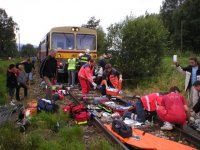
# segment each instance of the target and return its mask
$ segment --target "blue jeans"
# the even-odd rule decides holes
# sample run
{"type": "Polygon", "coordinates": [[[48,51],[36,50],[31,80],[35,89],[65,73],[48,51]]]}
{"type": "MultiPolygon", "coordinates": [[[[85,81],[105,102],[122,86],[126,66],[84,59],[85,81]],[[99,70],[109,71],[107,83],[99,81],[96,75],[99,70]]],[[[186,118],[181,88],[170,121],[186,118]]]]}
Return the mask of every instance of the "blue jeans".
{"type": "Polygon", "coordinates": [[[73,86],[74,86],[75,82],[75,70],[68,70],[68,83],[73,86]]]}

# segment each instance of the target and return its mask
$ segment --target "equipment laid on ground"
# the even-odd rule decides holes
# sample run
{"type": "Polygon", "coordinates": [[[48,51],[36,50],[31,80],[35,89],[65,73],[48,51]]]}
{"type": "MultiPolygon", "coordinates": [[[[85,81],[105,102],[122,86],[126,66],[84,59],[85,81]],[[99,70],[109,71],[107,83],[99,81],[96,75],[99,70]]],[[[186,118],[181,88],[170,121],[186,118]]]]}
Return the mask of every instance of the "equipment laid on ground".
{"type": "Polygon", "coordinates": [[[135,148],[137,148],[145,150],[171,150],[175,149],[180,150],[195,150],[195,148],[181,144],[180,143],[169,140],[163,138],[157,137],[151,134],[147,133],[144,134],[144,131],[137,129],[133,128],[132,130],[132,134],[133,136],[126,138],[124,138],[118,134],[114,131],[112,129],[112,125],[110,124],[104,124],[105,127],[115,136],[121,141],[135,148]]]}

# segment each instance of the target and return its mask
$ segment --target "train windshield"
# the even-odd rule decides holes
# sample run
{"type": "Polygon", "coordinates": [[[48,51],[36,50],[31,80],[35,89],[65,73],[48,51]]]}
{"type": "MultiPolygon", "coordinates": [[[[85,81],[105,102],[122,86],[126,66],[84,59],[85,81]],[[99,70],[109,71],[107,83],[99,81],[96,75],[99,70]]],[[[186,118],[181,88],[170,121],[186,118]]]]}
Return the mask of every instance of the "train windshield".
{"type": "Polygon", "coordinates": [[[85,34],[77,34],[76,37],[76,46],[77,50],[82,50],[86,49],[95,50],[96,48],[96,37],[95,35],[85,34]]]}
{"type": "Polygon", "coordinates": [[[74,48],[74,35],[70,33],[52,33],[52,48],[55,49],[59,48],[69,50],[73,50],[74,48]]]}

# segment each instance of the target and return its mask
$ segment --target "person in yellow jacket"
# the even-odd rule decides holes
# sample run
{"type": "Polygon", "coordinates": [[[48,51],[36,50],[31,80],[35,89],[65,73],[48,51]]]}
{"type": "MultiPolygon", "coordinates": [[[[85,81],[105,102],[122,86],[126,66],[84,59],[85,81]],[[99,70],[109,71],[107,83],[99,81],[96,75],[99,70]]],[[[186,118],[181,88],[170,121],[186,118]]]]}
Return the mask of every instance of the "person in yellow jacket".
{"type": "Polygon", "coordinates": [[[76,67],[77,62],[75,61],[77,61],[76,58],[69,58],[68,61],[68,84],[72,87],[74,87],[75,83],[75,79],[76,67]]]}

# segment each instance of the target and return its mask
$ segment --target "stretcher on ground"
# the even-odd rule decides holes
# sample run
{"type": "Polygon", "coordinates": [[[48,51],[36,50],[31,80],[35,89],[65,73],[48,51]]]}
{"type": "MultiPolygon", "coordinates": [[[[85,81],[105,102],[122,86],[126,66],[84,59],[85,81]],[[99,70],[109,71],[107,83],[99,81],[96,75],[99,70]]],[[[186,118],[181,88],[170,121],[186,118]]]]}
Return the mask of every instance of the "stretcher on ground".
{"type": "Polygon", "coordinates": [[[153,135],[148,133],[144,133],[144,131],[137,129],[133,128],[133,132],[132,137],[124,138],[119,135],[112,130],[112,125],[110,124],[105,124],[104,126],[115,136],[122,142],[134,147],[135,148],[137,148],[145,150],[195,150],[195,148],[192,148],[192,147],[169,140],[163,138],[157,137],[153,135]]]}

